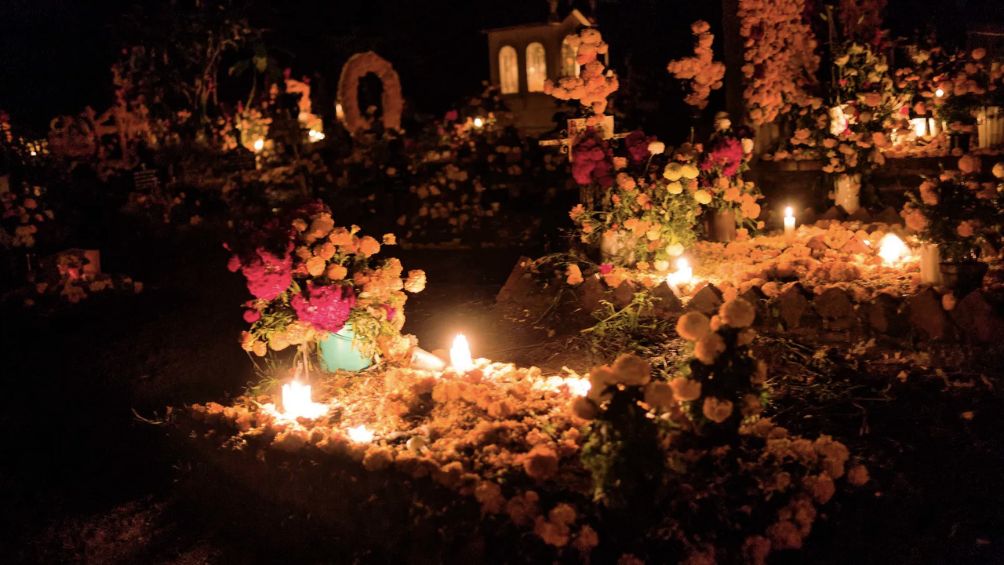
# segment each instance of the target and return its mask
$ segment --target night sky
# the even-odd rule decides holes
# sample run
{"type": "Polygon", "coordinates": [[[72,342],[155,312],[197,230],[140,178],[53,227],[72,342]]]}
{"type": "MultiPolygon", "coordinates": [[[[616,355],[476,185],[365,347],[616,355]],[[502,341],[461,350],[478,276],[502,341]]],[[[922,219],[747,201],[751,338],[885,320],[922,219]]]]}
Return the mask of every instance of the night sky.
{"type": "MultiPolygon", "coordinates": [[[[488,71],[484,29],[546,19],[547,3],[543,0],[508,0],[501,2],[367,0],[361,2],[302,0],[275,2],[248,0],[240,2],[251,22],[267,30],[266,41],[281,65],[293,68],[294,75],[312,75],[316,94],[333,93],[341,64],[351,53],[372,49],[389,59],[401,74],[405,95],[414,110],[440,113],[466,96],[477,92],[488,71]]],[[[0,10],[0,108],[10,112],[18,124],[44,130],[51,116],[78,112],[87,104],[103,109],[111,99],[109,67],[119,47],[132,40],[122,24],[122,13],[141,6],[133,0],[103,0],[99,2],[68,2],[64,0],[5,0],[0,10]]],[[[689,22],[703,17],[715,27],[720,20],[720,4],[670,0],[601,0],[596,3],[601,29],[613,47],[614,65],[624,78],[628,66],[650,75],[656,89],[673,87],[662,71],[668,59],[685,54],[690,48],[689,22]]],[[[967,22],[1001,21],[1000,0],[892,0],[885,19],[896,35],[910,36],[915,29],[936,25],[942,37],[948,42],[961,40],[967,22]]]]}

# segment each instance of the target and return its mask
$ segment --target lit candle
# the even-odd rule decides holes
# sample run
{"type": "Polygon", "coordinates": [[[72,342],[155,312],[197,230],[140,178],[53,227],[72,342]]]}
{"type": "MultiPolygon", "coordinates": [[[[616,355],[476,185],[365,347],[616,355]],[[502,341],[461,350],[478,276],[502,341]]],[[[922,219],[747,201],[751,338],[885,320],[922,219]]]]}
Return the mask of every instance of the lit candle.
{"type": "Polygon", "coordinates": [[[940,87],[936,89],[935,94],[936,97],[940,98],[944,96],[945,92],[942,88],[940,88],[940,87]]]}
{"type": "Polygon", "coordinates": [[[374,432],[370,430],[364,425],[361,425],[346,429],[348,437],[353,443],[371,443],[374,437],[374,432]]]}
{"type": "Polygon", "coordinates": [[[256,139],[253,143],[253,147],[255,152],[261,152],[264,147],[264,139],[258,138],[260,139],[256,139]]]}
{"type": "Polygon", "coordinates": [[[311,143],[313,143],[325,139],[325,134],[318,130],[312,129],[308,131],[308,137],[311,143]]]}
{"type": "Polygon", "coordinates": [[[690,284],[693,279],[693,270],[686,258],[681,257],[676,260],[676,271],[667,275],[667,282],[670,286],[677,287],[690,284]]]}
{"type": "Polygon", "coordinates": [[[484,123],[483,119],[480,117],[475,117],[473,121],[473,124],[475,128],[479,129],[483,127],[484,123]]]}
{"type": "Polygon", "coordinates": [[[795,219],[792,206],[788,206],[785,208],[783,221],[784,223],[784,231],[785,235],[790,235],[794,234],[795,230],[795,219]]]}
{"type": "Polygon", "coordinates": [[[897,263],[904,259],[909,254],[909,249],[903,241],[896,234],[888,233],[880,240],[880,247],[878,255],[882,258],[884,263],[888,265],[892,265],[897,263]]]}
{"type": "Polygon", "coordinates": [[[468,342],[466,338],[463,334],[457,334],[450,350],[450,354],[451,366],[458,372],[463,373],[470,370],[474,367],[468,342]]]}
{"type": "Polygon", "coordinates": [[[282,385],[282,401],[283,409],[282,416],[288,419],[293,420],[301,417],[315,419],[325,414],[328,410],[328,405],[313,402],[311,398],[311,386],[294,378],[294,380],[282,385]]]}
{"type": "Polygon", "coordinates": [[[924,137],[928,135],[928,118],[924,117],[919,117],[910,119],[910,122],[913,127],[914,133],[916,137],[924,137]]]}

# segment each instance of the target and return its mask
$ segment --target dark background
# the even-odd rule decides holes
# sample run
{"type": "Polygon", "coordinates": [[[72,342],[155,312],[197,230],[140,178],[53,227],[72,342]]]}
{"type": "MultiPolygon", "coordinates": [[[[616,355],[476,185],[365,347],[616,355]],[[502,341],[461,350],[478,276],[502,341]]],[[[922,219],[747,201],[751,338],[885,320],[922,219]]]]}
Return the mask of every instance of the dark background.
{"type": "MultiPolygon", "coordinates": [[[[545,20],[548,12],[546,0],[465,1],[437,0],[368,0],[356,2],[321,0],[241,0],[239,4],[253,25],[266,30],[266,42],[282,66],[292,68],[294,76],[312,76],[315,96],[331,100],[343,61],[354,52],[374,49],[393,63],[401,75],[404,92],[411,111],[438,113],[448,109],[464,96],[477,93],[489,73],[484,29],[545,20]]],[[[101,0],[97,2],[69,2],[65,0],[5,0],[0,3],[0,108],[10,113],[16,124],[43,133],[53,115],[78,113],[87,104],[100,110],[108,106],[112,98],[109,67],[121,46],[136,40],[121,22],[126,11],[153,12],[153,6],[186,6],[196,0],[144,3],[133,0],[101,0]]],[[[612,50],[613,64],[622,78],[621,97],[641,89],[667,100],[657,110],[670,114],[687,111],[678,100],[680,87],[663,72],[667,61],[690,52],[689,23],[700,17],[709,21],[717,34],[721,26],[721,2],[697,2],[677,0],[599,0],[595,2],[560,1],[560,10],[564,15],[572,4],[590,14],[592,7],[612,50]]],[[[886,10],[886,23],[895,36],[913,37],[918,30],[935,28],[945,44],[960,44],[968,25],[1003,20],[1000,0],[891,0],[886,10]]],[[[228,87],[236,93],[238,85],[223,83],[224,96],[228,87]]],[[[720,35],[714,45],[720,50],[720,35]]]]}

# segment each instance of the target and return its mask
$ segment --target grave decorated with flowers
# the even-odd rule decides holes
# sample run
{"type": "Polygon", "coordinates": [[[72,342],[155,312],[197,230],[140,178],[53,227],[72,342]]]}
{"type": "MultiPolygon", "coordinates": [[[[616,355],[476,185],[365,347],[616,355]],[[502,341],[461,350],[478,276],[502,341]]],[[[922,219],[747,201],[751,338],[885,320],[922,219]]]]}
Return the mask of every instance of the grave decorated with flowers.
{"type": "MultiPolygon", "coordinates": [[[[736,0],[708,19],[708,8],[548,2],[549,20],[489,30],[489,81],[430,105],[442,68],[466,77],[406,33],[383,38],[421,10],[402,5],[361,34],[363,14],[347,10],[313,47],[316,70],[273,44],[273,34],[316,39],[300,25],[282,31],[261,24],[268,17],[210,1],[161,12],[163,35],[141,21],[111,67],[111,104],[51,119],[47,134],[17,127],[0,111],[1,304],[11,389],[2,422],[17,462],[0,464],[0,478],[16,487],[7,524],[28,542],[16,562],[454,562],[711,563],[992,562],[1001,552],[1001,361],[1004,357],[1004,132],[1002,55],[991,43],[945,48],[933,39],[894,39],[882,18],[886,1],[736,0]]],[[[465,60],[450,36],[439,48],[465,60]]]]}

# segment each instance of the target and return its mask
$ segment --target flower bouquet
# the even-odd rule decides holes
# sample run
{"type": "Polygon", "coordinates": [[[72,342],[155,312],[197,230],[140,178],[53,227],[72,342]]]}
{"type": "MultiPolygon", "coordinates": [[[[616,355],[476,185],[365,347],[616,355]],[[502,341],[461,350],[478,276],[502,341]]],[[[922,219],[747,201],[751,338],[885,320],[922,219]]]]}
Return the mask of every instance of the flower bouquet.
{"type": "Polygon", "coordinates": [[[727,114],[719,112],[715,121],[715,129],[703,153],[697,157],[701,174],[694,197],[697,202],[707,207],[707,211],[711,214],[708,218],[708,235],[719,242],[734,239],[737,227],[762,227],[762,223],[757,221],[762,209],[757,202],[762,197],[754,184],[743,179],[742,173],[748,170],[753,148],[752,133],[743,128],[733,129],[727,114]]]}
{"type": "Polygon", "coordinates": [[[576,146],[577,157],[572,164],[573,176],[578,183],[584,185],[595,183],[603,189],[598,202],[576,205],[569,215],[580,231],[580,241],[599,247],[605,261],[626,266],[654,262],[658,264],[680,255],[696,239],[693,227],[700,209],[696,200],[691,196],[697,189],[697,178],[700,172],[694,164],[674,161],[669,164],[662,175],[657,174],[661,167],[653,166],[653,159],[665,152],[664,143],[646,137],[642,132],[633,132],[618,146],[597,137],[588,138],[576,146]]]}
{"type": "Polygon", "coordinates": [[[993,183],[980,183],[977,177],[980,167],[980,159],[967,155],[959,159],[958,171],[945,171],[937,178],[924,180],[916,190],[907,194],[908,200],[901,213],[908,229],[917,233],[922,240],[938,246],[941,262],[941,270],[946,286],[960,290],[969,290],[980,286],[988,266],[980,261],[982,243],[989,240],[1000,203],[998,190],[993,183]]]}
{"type": "Polygon", "coordinates": [[[403,267],[398,259],[391,258],[378,262],[374,259],[383,246],[396,243],[393,233],[384,235],[381,243],[371,236],[359,235],[359,226],[337,227],[327,206],[319,202],[300,209],[290,220],[274,220],[247,238],[247,251],[235,254],[228,264],[229,270],[242,273],[254,298],[246,303],[244,318],[252,327],[241,336],[243,349],[263,357],[269,348],[277,352],[296,345],[304,351],[336,334],[347,335],[350,327],[352,345],[364,359],[407,362],[415,344],[414,337],[400,334],[405,320],[403,310],[407,297],[406,292],[417,293],[424,289],[426,280],[424,271],[414,269],[402,278],[403,267]]]}

